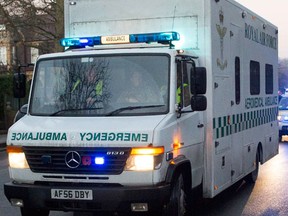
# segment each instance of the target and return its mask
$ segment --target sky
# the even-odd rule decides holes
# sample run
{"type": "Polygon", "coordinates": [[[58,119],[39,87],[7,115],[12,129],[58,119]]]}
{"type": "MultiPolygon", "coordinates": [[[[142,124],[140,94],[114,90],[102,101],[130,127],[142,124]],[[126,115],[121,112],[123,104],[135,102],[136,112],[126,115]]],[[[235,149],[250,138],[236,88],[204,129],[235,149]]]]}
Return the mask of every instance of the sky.
{"type": "Polygon", "coordinates": [[[288,58],[288,0],[234,0],[236,1],[262,17],[278,27],[279,34],[278,37],[278,44],[279,42],[278,51],[278,55],[280,59],[287,58],[288,58]]]}

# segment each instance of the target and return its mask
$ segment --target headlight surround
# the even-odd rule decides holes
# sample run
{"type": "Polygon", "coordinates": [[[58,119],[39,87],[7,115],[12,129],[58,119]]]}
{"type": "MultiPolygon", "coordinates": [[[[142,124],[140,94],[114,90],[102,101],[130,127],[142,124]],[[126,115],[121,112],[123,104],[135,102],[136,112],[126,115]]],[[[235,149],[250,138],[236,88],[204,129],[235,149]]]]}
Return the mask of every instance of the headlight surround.
{"type": "Polygon", "coordinates": [[[29,166],[24,153],[22,147],[14,146],[7,146],[6,150],[8,154],[9,165],[11,168],[24,169],[28,169],[29,167],[29,166]]]}
{"type": "Polygon", "coordinates": [[[161,166],[162,161],[164,153],[164,147],[148,147],[144,148],[132,148],[131,154],[127,160],[125,168],[126,171],[150,171],[159,169],[161,166]]]}

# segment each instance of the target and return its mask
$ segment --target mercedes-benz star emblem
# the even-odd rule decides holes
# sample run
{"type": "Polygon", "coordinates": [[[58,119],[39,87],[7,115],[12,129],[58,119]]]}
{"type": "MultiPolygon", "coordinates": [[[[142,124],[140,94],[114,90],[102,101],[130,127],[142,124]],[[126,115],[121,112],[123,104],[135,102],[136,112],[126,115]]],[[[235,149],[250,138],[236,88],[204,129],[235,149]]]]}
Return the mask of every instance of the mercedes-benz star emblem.
{"type": "Polygon", "coordinates": [[[66,154],[65,158],[65,162],[68,167],[73,169],[79,167],[81,163],[81,157],[79,153],[75,151],[70,151],[66,154]]]}

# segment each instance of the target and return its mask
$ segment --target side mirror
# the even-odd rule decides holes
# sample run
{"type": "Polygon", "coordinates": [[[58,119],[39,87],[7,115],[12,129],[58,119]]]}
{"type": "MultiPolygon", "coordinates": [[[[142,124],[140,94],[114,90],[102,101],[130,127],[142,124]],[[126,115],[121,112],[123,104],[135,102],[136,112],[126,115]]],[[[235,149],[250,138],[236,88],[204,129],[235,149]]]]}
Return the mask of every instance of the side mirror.
{"type": "Polygon", "coordinates": [[[205,94],[206,92],[206,86],[207,78],[206,68],[202,67],[196,67],[195,69],[193,68],[191,69],[190,74],[190,90],[192,95],[205,94]]]}
{"type": "Polygon", "coordinates": [[[20,119],[27,114],[28,108],[28,104],[24,104],[17,112],[14,118],[14,123],[20,119]]]}
{"type": "Polygon", "coordinates": [[[201,95],[196,95],[198,96],[192,96],[191,99],[191,107],[192,111],[202,111],[206,110],[207,106],[207,101],[206,97],[201,95]]]}
{"type": "Polygon", "coordinates": [[[13,94],[15,98],[24,98],[26,95],[26,75],[23,73],[14,73],[13,80],[13,94]]]}

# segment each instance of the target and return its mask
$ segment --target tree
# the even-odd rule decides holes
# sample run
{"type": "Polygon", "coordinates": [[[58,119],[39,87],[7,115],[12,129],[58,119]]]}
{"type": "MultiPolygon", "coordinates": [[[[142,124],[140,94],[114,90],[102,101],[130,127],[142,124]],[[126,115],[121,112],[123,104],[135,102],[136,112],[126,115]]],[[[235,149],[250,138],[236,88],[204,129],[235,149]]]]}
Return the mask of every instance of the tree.
{"type": "Polygon", "coordinates": [[[12,33],[12,37],[15,43],[24,44],[39,49],[43,53],[47,53],[59,51],[63,50],[59,44],[59,39],[63,37],[64,33],[64,0],[1,0],[0,5],[0,16],[2,19],[9,32],[12,33]]]}
{"type": "Polygon", "coordinates": [[[279,87],[280,89],[284,88],[288,88],[288,59],[280,59],[279,62],[278,70],[279,74],[279,87]]]}

